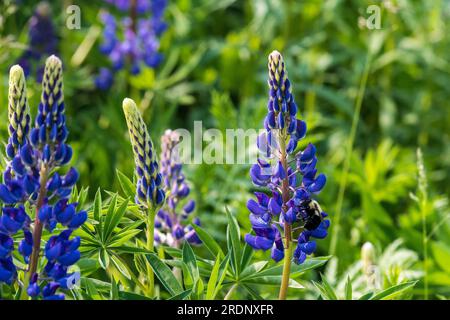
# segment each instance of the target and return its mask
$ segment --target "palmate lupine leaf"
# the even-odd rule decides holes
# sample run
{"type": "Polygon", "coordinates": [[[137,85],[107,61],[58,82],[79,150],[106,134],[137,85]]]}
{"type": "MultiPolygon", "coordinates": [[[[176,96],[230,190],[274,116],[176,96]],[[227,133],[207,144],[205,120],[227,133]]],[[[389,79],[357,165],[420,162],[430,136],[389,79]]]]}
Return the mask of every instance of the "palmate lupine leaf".
{"type": "Polygon", "coordinates": [[[173,274],[171,269],[162,261],[156,255],[152,253],[145,256],[147,260],[150,264],[155,274],[162,284],[167,290],[171,295],[177,295],[183,292],[182,288],[178,281],[173,274]]]}

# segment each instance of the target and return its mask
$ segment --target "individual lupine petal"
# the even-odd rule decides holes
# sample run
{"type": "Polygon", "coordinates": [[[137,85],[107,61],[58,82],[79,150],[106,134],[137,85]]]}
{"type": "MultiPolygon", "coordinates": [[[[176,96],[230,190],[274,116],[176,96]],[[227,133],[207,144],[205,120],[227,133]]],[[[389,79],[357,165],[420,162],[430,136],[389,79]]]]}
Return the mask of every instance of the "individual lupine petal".
{"type": "Polygon", "coordinates": [[[25,190],[28,195],[32,195],[38,188],[39,187],[39,183],[33,179],[33,177],[29,175],[25,175],[22,181],[23,181],[23,186],[25,190]]]}
{"type": "Polygon", "coordinates": [[[76,212],[76,205],[74,204],[68,204],[68,200],[66,199],[62,199],[54,206],[53,213],[55,217],[58,222],[64,225],[66,225],[69,223],[76,212]]]}
{"type": "Polygon", "coordinates": [[[282,200],[281,196],[278,192],[274,192],[273,195],[273,196],[270,200],[268,206],[269,211],[274,215],[279,215],[281,212],[282,200]]]}
{"type": "Polygon", "coordinates": [[[10,70],[9,83],[8,108],[8,114],[9,124],[8,128],[10,137],[14,136],[16,139],[10,139],[9,150],[7,153],[11,160],[18,152],[20,147],[26,144],[30,128],[30,121],[29,108],[27,99],[26,84],[24,73],[22,68],[18,65],[14,65],[10,70]]]}
{"type": "Polygon", "coordinates": [[[24,239],[20,242],[18,250],[20,254],[24,257],[25,262],[28,263],[29,259],[30,254],[31,256],[32,251],[33,241],[33,237],[31,232],[27,230],[24,230],[24,239]]]}
{"type": "Polygon", "coordinates": [[[10,256],[12,251],[14,248],[14,242],[12,238],[6,234],[0,233],[0,259],[4,259],[10,256]]]}
{"type": "Polygon", "coordinates": [[[282,213],[283,221],[289,224],[293,224],[296,220],[296,214],[294,208],[290,207],[286,212],[283,211],[282,213]]]}
{"type": "Polygon", "coordinates": [[[192,230],[187,231],[185,235],[185,238],[189,243],[194,245],[198,245],[202,244],[202,242],[200,238],[198,236],[194,229],[190,229],[192,230]]]}
{"type": "Polygon", "coordinates": [[[45,249],[45,255],[49,262],[50,261],[54,261],[60,256],[63,249],[62,243],[57,241],[57,237],[56,236],[52,236],[47,243],[45,249]]]}
{"type": "Polygon", "coordinates": [[[87,212],[85,211],[80,211],[80,212],[74,215],[71,221],[68,225],[68,228],[72,229],[76,229],[80,227],[87,219],[87,212]]]}
{"type": "Polygon", "coordinates": [[[267,250],[271,248],[273,244],[274,240],[258,236],[255,236],[250,234],[246,234],[245,237],[245,241],[253,248],[257,250],[267,250]]]}
{"type": "Polygon", "coordinates": [[[308,187],[308,190],[313,193],[317,193],[321,191],[323,188],[326,182],[326,176],[323,174],[319,174],[312,184],[311,183],[308,187]]]}
{"type": "Polygon", "coordinates": [[[62,184],[62,181],[60,175],[56,172],[55,172],[48,182],[47,185],[47,190],[50,192],[52,192],[60,188],[62,184]]]}
{"type": "Polygon", "coordinates": [[[55,282],[52,282],[48,284],[42,289],[43,299],[46,300],[64,300],[64,295],[62,294],[56,294],[56,290],[60,287],[60,284],[55,282]]]}
{"type": "Polygon", "coordinates": [[[74,186],[77,181],[79,177],[79,175],[76,169],[72,167],[66,174],[63,179],[62,182],[62,186],[65,187],[65,188],[74,186]]]}
{"type": "Polygon", "coordinates": [[[301,154],[300,159],[301,162],[308,162],[312,161],[315,156],[316,151],[316,147],[313,144],[309,143],[307,147],[305,149],[301,154]]]}
{"type": "Polygon", "coordinates": [[[31,277],[29,285],[27,289],[27,294],[31,297],[36,297],[38,296],[40,292],[40,288],[37,282],[38,280],[38,274],[36,273],[34,273],[31,277]]]}
{"type": "Polygon", "coordinates": [[[306,123],[302,120],[299,120],[297,119],[296,129],[295,136],[297,140],[303,139],[305,137],[307,129],[306,123]]]}
{"type": "Polygon", "coordinates": [[[316,242],[314,241],[309,241],[305,243],[300,243],[298,244],[299,250],[303,251],[304,252],[308,255],[312,254],[316,249],[316,242]]]}
{"type": "Polygon", "coordinates": [[[252,224],[252,228],[255,232],[256,235],[262,237],[273,240],[275,238],[275,234],[276,228],[272,227],[270,224],[260,217],[252,215],[250,215],[250,219],[252,224]]]}
{"type": "Polygon", "coordinates": [[[263,174],[261,168],[259,164],[255,164],[251,167],[250,171],[250,175],[254,184],[258,186],[266,186],[270,179],[270,175],[266,174],[263,174]]]}
{"type": "Polygon", "coordinates": [[[72,148],[70,146],[66,145],[65,145],[65,151],[64,156],[60,162],[59,161],[59,165],[63,166],[64,165],[68,164],[72,158],[73,152],[72,148]]]}
{"type": "Polygon", "coordinates": [[[10,234],[15,234],[19,230],[25,227],[29,224],[29,218],[25,211],[23,206],[16,208],[8,207],[4,207],[2,210],[3,214],[0,218],[0,227],[10,234]]]}
{"type": "Polygon", "coordinates": [[[297,246],[296,250],[294,251],[293,258],[294,263],[298,264],[302,264],[306,259],[307,256],[305,252],[303,251],[297,246]]]}
{"type": "Polygon", "coordinates": [[[57,258],[57,260],[61,265],[65,266],[69,266],[75,264],[80,258],[80,252],[75,250],[76,251],[70,251],[64,254],[57,258]]]}
{"type": "Polygon", "coordinates": [[[26,172],[26,168],[22,162],[20,156],[15,156],[11,163],[12,169],[13,169],[15,173],[19,174],[21,176],[25,174],[26,172]]]}
{"type": "Polygon", "coordinates": [[[278,161],[278,162],[274,169],[273,176],[281,180],[285,178],[286,178],[286,172],[281,162],[282,161],[278,161]]]}
{"type": "Polygon", "coordinates": [[[45,273],[50,277],[56,280],[58,280],[67,276],[67,267],[55,262],[51,262],[49,261],[46,265],[44,269],[45,273]]]}
{"type": "Polygon", "coordinates": [[[274,243],[272,247],[271,254],[272,259],[277,262],[281,261],[284,257],[284,247],[281,235],[278,229],[276,229],[276,233],[274,243]]]}
{"type": "Polygon", "coordinates": [[[12,204],[18,201],[18,198],[8,189],[6,185],[2,184],[0,184],[0,199],[3,203],[8,204],[12,204]]]}
{"type": "Polygon", "coordinates": [[[184,232],[184,228],[178,224],[174,226],[173,231],[172,233],[175,238],[175,239],[179,240],[184,237],[185,233],[184,232]]]}
{"type": "Polygon", "coordinates": [[[6,259],[0,259],[0,282],[4,282],[9,285],[11,285],[16,278],[17,276],[17,271],[11,257],[10,257],[6,259]]]}
{"type": "Polygon", "coordinates": [[[22,161],[25,165],[30,166],[30,167],[34,165],[36,161],[35,158],[34,151],[31,145],[27,143],[28,144],[26,144],[20,148],[20,157],[22,161]]]}
{"type": "Polygon", "coordinates": [[[247,206],[248,210],[256,215],[262,215],[266,213],[267,212],[267,208],[265,208],[259,205],[255,200],[251,199],[249,199],[247,203],[247,206]]]}
{"type": "Polygon", "coordinates": [[[189,202],[183,207],[183,211],[187,214],[188,214],[192,213],[195,208],[195,201],[193,200],[189,200],[189,202]]]}
{"type": "Polygon", "coordinates": [[[317,229],[310,231],[310,235],[315,238],[320,239],[322,239],[326,237],[328,233],[327,229],[329,228],[330,222],[329,220],[323,220],[317,229]]]}
{"type": "Polygon", "coordinates": [[[254,195],[255,195],[257,199],[259,204],[263,207],[267,208],[269,203],[270,197],[264,193],[260,192],[255,192],[254,195]]]}

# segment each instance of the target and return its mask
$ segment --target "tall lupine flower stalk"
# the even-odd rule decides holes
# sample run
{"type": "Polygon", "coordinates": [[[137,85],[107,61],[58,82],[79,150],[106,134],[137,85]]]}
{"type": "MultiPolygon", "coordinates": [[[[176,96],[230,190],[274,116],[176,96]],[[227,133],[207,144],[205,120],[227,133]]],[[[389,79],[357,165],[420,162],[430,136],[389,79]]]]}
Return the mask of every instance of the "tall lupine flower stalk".
{"type": "MultiPolygon", "coordinates": [[[[127,98],[123,102],[123,108],[129,132],[129,134],[134,156],[137,181],[135,202],[147,216],[146,226],[147,242],[147,248],[150,252],[154,252],[155,224],[155,218],[159,208],[163,205],[165,198],[165,193],[162,187],[162,177],[159,172],[159,168],[155,153],[153,148],[153,144],[144,121],[134,101],[127,98]]],[[[150,296],[154,296],[154,275],[150,266],[147,266],[148,272],[148,283],[150,296]]]]}
{"type": "Polygon", "coordinates": [[[119,22],[114,15],[107,11],[103,11],[100,16],[101,20],[104,25],[102,42],[100,46],[100,51],[109,58],[112,68],[101,68],[98,76],[95,81],[98,88],[104,90],[109,89],[113,82],[113,73],[125,68],[132,74],[136,75],[140,73],[144,65],[153,68],[157,67],[162,60],[162,55],[158,52],[159,46],[159,38],[165,30],[167,26],[163,19],[164,13],[167,6],[167,0],[107,0],[105,1],[115,6],[124,16],[119,22]]]}
{"type": "MultiPolygon", "coordinates": [[[[161,167],[160,171],[163,179],[165,189],[168,193],[167,200],[163,208],[159,210],[156,219],[156,230],[155,242],[158,244],[164,243],[170,246],[177,247],[185,240],[192,244],[197,245],[202,243],[192,226],[185,225],[195,208],[195,201],[188,198],[190,190],[182,170],[182,165],[179,154],[178,146],[181,140],[178,132],[168,129],[161,138],[161,155],[160,159],[161,167]],[[180,209],[181,204],[185,205],[180,209]]],[[[196,225],[200,225],[200,220],[196,217],[193,221],[196,225]]]]}
{"type": "Polygon", "coordinates": [[[280,299],[285,299],[288,287],[292,260],[298,264],[305,262],[306,256],[315,252],[316,244],[311,238],[325,238],[330,221],[323,219],[327,216],[320,208],[317,202],[312,199],[313,195],[319,193],[325,185],[326,177],[322,174],[317,175],[316,165],[317,159],[315,155],[316,149],[311,143],[302,151],[296,151],[299,140],[305,137],[306,131],[306,123],[296,118],[297,109],[283,58],[279,52],[273,51],[269,56],[268,62],[269,76],[269,92],[268,113],[265,119],[264,124],[266,131],[258,136],[257,143],[262,155],[251,168],[250,173],[253,182],[256,186],[266,188],[270,195],[259,191],[255,193],[257,200],[250,199],[247,204],[254,234],[246,234],[245,241],[256,250],[271,250],[271,258],[277,262],[284,259],[282,279],[279,296],[280,299]]]}
{"type": "Polygon", "coordinates": [[[43,58],[53,54],[57,54],[58,50],[58,39],[52,20],[51,8],[48,2],[43,1],[38,4],[33,15],[30,20],[28,35],[28,47],[18,61],[18,63],[24,70],[26,76],[30,75],[36,69],[36,81],[41,82],[43,74],[44,68],[40,67],[35,68],[34,64],[41,64],[43,58]]]}
{"type": "Polygon", "coordinates": [[[26,94],[24,73],[20,66],[12,66],[10,73],[9,110],[9,130],[10,136],[6,152],[10,161],[3,175],[3,184],[0,184],[0,199],[4,204],[0,221],[0,280],[10,285],[17,279],[17,269],[12,253],[15,247],[11,237],[21,230],[24,236],[19,245],[18,250],[23,259],[22,263],[28,266],[25,273],[21,296],[24,300],[28,295],[35,298],[41,295],[45,299],[64,299],[64,295],[56,292],[58,288],[68,289],[77,275],[69,273],[69,267],[78,261],[80,254],[78,250],[80,237],[70,238],[72,231],[82,225],[88,217],[85,211],[76,212],[77,204],[67,201],[78,178],[78,172],[72,167],[64,176],[57,171],[71,160],[73,150],[65,143],[68,133],[65,122],[62,80],[62,63],[56,56],[47,58],[42,86],[43,90],[34,127],[30,132],[30,120],[26,94]],[[50,237],[46,242],[43,257],[40,253],[42,244],[41,238],[45,227],[51,234],[57,226],[60,233],[50,237]],[[35,210],[34,221],[28,216],[26,209],[35,210]]]}

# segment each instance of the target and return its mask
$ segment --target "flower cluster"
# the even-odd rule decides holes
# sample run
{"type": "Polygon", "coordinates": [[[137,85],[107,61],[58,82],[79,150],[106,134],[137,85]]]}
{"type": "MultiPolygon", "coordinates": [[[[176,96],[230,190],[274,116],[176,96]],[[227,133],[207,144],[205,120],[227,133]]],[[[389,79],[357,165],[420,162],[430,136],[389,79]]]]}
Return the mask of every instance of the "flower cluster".
{"type": "Polygon", "coordinates": [[[63,97],[62,62],[55,56],[50,56],[46,61],[42,85],[43,90],[34,127],[30,131],[30,119],[26,93],[24,73],[20,66],[12,66],[10,73],[9,106],[9,129],[10,137],[5,151],[10,160],[3,175],[3,182],[0,186],[0,199],[4,204],[0,218],[0,281],[12,284],[17,277],[17,270],[12,254],[14,247],[12,236],[23,230],[23,238],[18,245],[18,251],[23,258],[23,263],[28,264],[27,277],[29,286],[23,289],[34,298],[41,294],[44,299],[63,299],[64,295],[55,293],[57,288],[67,288],[76,275],[69,272],[69,268],[81,257],[78,249],[80,242],[79,237],[70,238],[71,233],[86,221],[88,214],[84,211],[77,212],[77,203],[69,203],[69,198],[78,179],[78,172],[72,167],[63,176],[58,172],[60,168],[69,163],[72,157],[72,149],[66,142],[68,134],[63,97]],[[60,233],[49,238],[44,249],[45,265],[43,270],[39,270],[42,260],[40,253],[43,227],[51,233],[57,228],[60,233]],[[26,210],[33,210],[35,214],[33,222],[26,210]]]}
{"type": "Polygon", "coordinates": [[[134,101],[127,98],[123,100],[123,108],[128,128],[134,155],[137,176],[136,195],[136,203],[147,209],[155,209],[162,205],[165,198],[165,194],[162,188],[162,175],[158,172],[159,168],[153,148],[153,144],[150,137],[145,123],[134,101]]]}
{"type": "Polygon", "coordinates": [[[158,52],[159,46],[159,38],[165,30],[167,26],[163,19],[164,12],[167,5],[167,0],[138,0],[134,1],[122,0],[105,0],[127,16],[119,21],[109,12],[105,11],[101,13],[101,19],[104,26],[103,33],[103,38],[100,48],[101,53],[107,56],[111,63],[112,69],[105,68],[101,68],[100,72],[95,81],[98,88],[104,90],[108,89],[113,84],[113,73],[123,69],[127,64],[127,68],[131,74],[135,75],[140,73],[143,65],[153,68],[159,65],[162,59],[162,55],[158,52]]]}
{"type": "Polygon", "coordinates": [[[293,255],[293,261],[299,264],[303,262],[307,256],[315,251],[316,243],[312,238],[325,238],[330,220],[323,219],[328,215],[321,210],[319,205],[312,199],[313,195],[319,193],[325,185],[326,177],[322,174],[317,175],[317,168],[316,148],[311,143],[302,151],[296,152],[298,141],[306,135],[306,123],[296,118],[297,109],[283,59],[279,52],[275,51],[269,55],[269,92],[268,113],[264,121],[265,131],[258,136],[257,143],[262,155],[251,168],[250,173],[253,182],[256,186],[268,188],[270,195],[262,192],[255,192],[256,200],[250,199],[247,204],[254,234],[247,234],[245,238],[246,242],[255,249],[267,250],[271,248],[271,256],[276,262],[284,259],[286,246],[290,245],[293,237],[297,236],[297,245],[293,255]]]}
{"type": "MultiPolygon", "coordinates": [[[[179,158],[178,145],[180,141],[180,135],[175,131],[167,130],[161,138],[161,147],[162,151],[160,160],[161,166],[161,172],[166,190],[169,192],[165,206],[159,210],[155,223],[157,230],[155,236],[155,242],[168,244],[170,246],[178,247],[180,243],[183,239],[192,244],[201,244],[201,242],[192,226],[185,226],[182,222],[186,222],[195,208],[195,201],[191,199],[187,201],[185,201],[189,195],[190,189],[185,179],[182,169],[182,165],[179,158]],[[178,207],[183,201],[185,203],[180,212],[178,207]]],[[[196,225],[200,225],[200,220],[196,217],[193,221],[196,225]]]]}
{"type": "MultiPolygon", "coordinates": [[[[34,70],[34,63],[39,64],[42,62],[42,58],[54,54],[58,54],[58,39],[52,20],[50,5],[46,2],[42,2],[37,5],[34,15],[30,19],[28,36],[29,44],[23,55],[19,59],[17,63],[23,68],[26,76],[30,75],[34,70]]],[[[36,69],[36,80],[41,83],[44,70],[41,66],[36,69]]]]}

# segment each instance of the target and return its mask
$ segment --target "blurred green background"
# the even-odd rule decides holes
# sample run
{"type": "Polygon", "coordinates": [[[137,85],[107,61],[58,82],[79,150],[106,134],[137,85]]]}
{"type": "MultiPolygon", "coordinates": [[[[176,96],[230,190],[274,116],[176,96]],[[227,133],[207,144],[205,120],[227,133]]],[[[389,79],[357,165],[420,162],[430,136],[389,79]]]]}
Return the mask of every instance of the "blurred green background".
{"type": "MultiPolygon", "coordinates": [[[[354,290],[365,286],[361,248],[365,242],[372,242],[375,252],[371,263],[376,266],[377,286],[384,287],[411,279],[421,279],[412,294],[412,298],[450,298],[450,210],[448,202],[450,186],[450,1],[439,0],[429,1],[258,0],[250,1],[182,0],[170,1],[166,14],[168,29],[160,41],[164,60],[156,70],[146,69],[138,77],[119,73],[111,90],[104,92],[96,89],[93,80],[98,68],[107,64],[106,59],[98,50],[100,23],[98,15],[104,1],[52,1],[52,18],[59,37],[59,54],[64,64],[65,99],[71,143],[75,151],[75,165],[81,173],[80,186],[89,186],[91,201],[96,189],[119,190],[116,168],[131,177],[133,173],[133,161],[121,105],[124,96],[138,101],[157,149],[162,132],[167,128],[193,128],[193,120],[202,120],[204,128],[262,128],[267,102],[267,56],[274,48],[284,55],[295,97],[309,130],[303,143],[314,142],[318,148],[319,168],[329,179],[319,198],[322,208],[329,213],[332,223],[330,237],[318,243],[318,255],[334,255],[322,271],[330,283],[341,292],[348,274],[360,275],[360,283],[354,283],[354,290]],[[81,8],[81,30],[68,30],[65,9],[73,3],[81,8]],[[381,9],[381,29],[367,29],[368,7],[374,3],[381,9]]],[[[219,241],[225,241],[225,205],[237,216],[243,235],[250,230],[246,202],[254,190],[248,174],[249,165],[188,165],[185,170],[198,204],[196,211],[206,228],[219,241]]],[[[7,141],[7,118],[8,70],[18,59],[27,45],[28,24],[37,2],[5,0],[0,6],[0,93],[1,141],[7,141]]],[[[37,108],[41,85],[29,76],[27,82],[31,108],[37,108]]],[[[305,281],[306,290],[298,290],[298,298],[318,297],[305,281]]],[[[318,274],[310,273],[307,277],[318,278],[318,274]]]]}

